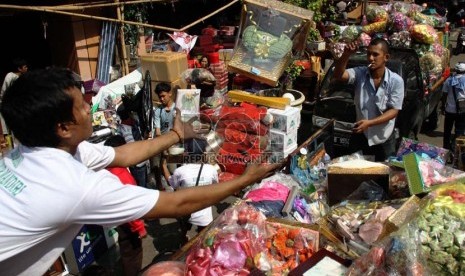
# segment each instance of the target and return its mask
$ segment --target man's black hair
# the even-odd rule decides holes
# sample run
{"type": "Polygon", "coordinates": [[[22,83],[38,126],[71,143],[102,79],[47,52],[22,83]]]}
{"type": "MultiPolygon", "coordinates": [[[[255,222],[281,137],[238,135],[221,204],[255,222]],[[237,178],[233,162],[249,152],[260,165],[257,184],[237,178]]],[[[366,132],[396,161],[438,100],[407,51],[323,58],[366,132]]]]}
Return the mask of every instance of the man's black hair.
{"type": "Polygon", "coordinates": [[[73,99],[68,90],[74,87],[80,89],[80,82],[75,79],[72,71],[62,68],[49,68],[28,72],[20,76],[5,93],[0,110],[8,126],[12,131],[15,137],[24,145],[30,147],[54,147],[58,146],[60,142],[60,138],[57,134],[57,127],[59,123],[64,123],[75,122],[73,111],[73,99]]]}
{"type": "Polygon", "coordinates": [[[155,88],[155,93],[158,95],[163,92],[171,92],[171,85],[168,83],[162,82],[158,84],[157,84],[155,88]]]}
{"type": "Polygon", "coordinates": [[[13,66],[12,70],[15,72],[18,72],[18,69],[26,65],[28,65],[26,60],[22,58],[14,58],[12,61],[12,68],[13,66]]]}
{"type": "Polygon", "coordinates": [[[390,50],[389,48],[390,48],[388,43],[385,39],[381,38],[376,38],[371,40],[369,45],[372,46],[377,45],[381,45],[383,50],[386,54],[389,54],[390,50]]]}
{"type": "Polygon", "coordinates": [[[115,135],[110,137],[104,142],[104,145],[113,147],[117,147],[126,144],[126,142],[123,136],[119,135],[115,135]]]}

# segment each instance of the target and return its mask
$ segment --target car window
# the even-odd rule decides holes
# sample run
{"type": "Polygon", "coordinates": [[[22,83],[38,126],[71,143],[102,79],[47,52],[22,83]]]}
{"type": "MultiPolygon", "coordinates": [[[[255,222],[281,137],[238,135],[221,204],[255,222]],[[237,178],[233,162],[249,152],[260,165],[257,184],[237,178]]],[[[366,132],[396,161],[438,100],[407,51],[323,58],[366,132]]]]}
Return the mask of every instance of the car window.
{"type": "Polygon", "coordinates": [[[325,98],[330,97],[338,97],[349,98],[349,99],[353,98],[354,89],[355,89],[353,84],[349,84],[338,81],[332,78],[334,67],[331,67],[328,71],[325,77],[324,82],[321,87],[321,97],[325,98]]]}
{"type": "Polygon", "coordinates": [[[415,68],[415,64],[417,64],[414,57],[410,56],[411,57],[407,57],[407,59],[405,63],[405,69],[406,75],[404,79],[405,83],[406,90],[409,91],[414,91],[418,90],[419,86],[418,80],[419,82],[419,80],[417,72],[418,72],[417,68],[415,68]]]}

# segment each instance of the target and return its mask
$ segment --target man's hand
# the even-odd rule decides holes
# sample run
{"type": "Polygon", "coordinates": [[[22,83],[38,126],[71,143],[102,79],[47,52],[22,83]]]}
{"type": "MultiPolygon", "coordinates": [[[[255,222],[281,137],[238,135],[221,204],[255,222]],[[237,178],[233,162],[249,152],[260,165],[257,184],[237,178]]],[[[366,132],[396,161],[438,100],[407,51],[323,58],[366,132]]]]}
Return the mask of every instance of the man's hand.
{"type": "Polygon", "coordinates": [[[252,182],[250,183],[255,183],[263,179],[272,175],[278,170],[282,169],[286,164],[287,159],[283,161],[283,162],[271,164],[261,163],[257,163],[253,162],[248,164],[247,168],[244,174],[248,176],[252,182]]]}
{"type": "Polygon", "coordinates": [[[355,53],[359,47],[359,42],[355,41],[347,44],[346,45],[344,48],[343,56],[344,55],[345,55],[349,56],[355,53]]]}
{"type": "Polygon", "coordinates": [[[178,133],[181,139],[190,139],[194,138],[201,139],[200,132],[201,128],[197,126],[199,126],[199,124],[195,124],[196,128],[192,123],[198,119],[196,117],[192,118],[187,122],[183,122],[181,119],[181,111],[177,108],[175,108],[176,112],[176,115],[174,119],[173,130],[178,133]]]}
{"type": "Polygon", "coordinates": [[[356,133],[362,133],[366,130],[371,126],[371,121],[369,120],[360,120],[354,124],[353,132],[356,133]]]}
{"type": "Polygon", "coordinates": [[[349,75],[346,69],[348,61],[351,55],[356,52],[359,46],[358,42],[352,42],[345,45],[344,50],[340,58],[335,61],[335,65],[332,78],[339,81],[343,82],[347,82],[349,79],[349,75]]]}

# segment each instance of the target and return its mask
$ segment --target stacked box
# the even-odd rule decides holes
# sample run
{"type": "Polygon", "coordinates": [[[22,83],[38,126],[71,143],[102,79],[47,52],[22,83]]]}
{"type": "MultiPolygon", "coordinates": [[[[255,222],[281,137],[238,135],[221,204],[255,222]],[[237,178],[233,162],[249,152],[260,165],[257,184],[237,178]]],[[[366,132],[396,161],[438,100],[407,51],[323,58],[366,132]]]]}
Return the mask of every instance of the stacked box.
{"type": "Polygon", "coordinates": [[[268,162],[271,163],[276,163],[283,162],[285,158],[287,158],[291,153],[297,149],[297,145],[293,146],[295,147],[291,147],[285,151],[281,152],[282,151],[273,151],[269,157],[268,162]]]}
{"type": "Polygon", "coordinates": [[[288,151],[293,148],[295,149],[297,146],[297,129],[296,131],[292,131],[289,133],[285,133],[274,129],[270,129],[269,134],[269,142],[271,151],[276,154],[279,152],[283,153],[288,151]]]}
{"type": "Polygon", "coordinates": [[[202,29],[202,35],[209,35],[213,37],[217,35],[218,32],[219,31],[211,26],[207,26],[209,27],[202,29]]]}
{"type": "Polygon", "coordinates": [[[287,106],[285,110],[276,109],[272,108],[268,109],[267,113],[273,115],[273,122],[271,128],[272,129],[285,133],[296,132],[300,125],[300,112],[299,108],[295,107],[287,106]]]}
{"type": "Polygon", "coordinates": [[[266,113],[274,117],[270,126],[270,148],[273,152],[286,153],[292,152],[291,148],[292,149],[297,148],[297,138],[298,130],[300,123],[300,110],[295,107],[287,106],[284,110],[269,108],[266,113]]]}
{"type": "Polygon", "coordinates": [[[213,36],[207,35],[200,35],[199,38],[199,44],[201,47],[204,46],[209,45],[213,43],[213,36]]]}
{"type": "Polygon", "coordinates": [[[227,65],[231,59],[233,55],[233,49],[221,49],[217,52],[219,53],[219,58],[221,62],[222,60],[225,64],[227,67],[227,65]]]}
{"type": "Polygon", "coordinates": [[[218,33],[221,35],[233,36],[235,31],[235,26],[221,26],[220,31],[218,33]]]}
{"type": "Polygon", "coordinates": [[[180,77],[181,73],[188,69],[188,65],[187,54],[182,52],[162,51],[157,51],[145,54],[140,56],[142,71],[144,72],[149,69],[152,81],[157,81],[172,82],[178,80],[180,77]]]}
{"type": "Polygon", "coordinates": [[[228,83],[228,72],[227,72],[225,63],[223,61],[219,61],[219,62],[210,64],[210,69],[212,73],[216,80],[216,84],[215,89],[222,89],[226,87],[227,87],[228,83]]]}

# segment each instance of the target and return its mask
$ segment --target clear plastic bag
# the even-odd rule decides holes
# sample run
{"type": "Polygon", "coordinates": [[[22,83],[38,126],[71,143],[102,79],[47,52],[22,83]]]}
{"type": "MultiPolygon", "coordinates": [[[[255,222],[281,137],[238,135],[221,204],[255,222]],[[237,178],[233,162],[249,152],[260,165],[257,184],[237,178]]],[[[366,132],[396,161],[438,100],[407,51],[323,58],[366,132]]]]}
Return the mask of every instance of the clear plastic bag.
{"type": "Polygon", "coordinates": [[[140,275],[142,276],[184,276],[185,268],[185,263],[181,262],[173,261],[163,261],[152,265],[146,270],[140,275]]]}
{"type": "Polygon", "coordinates": [[[346,273],[347,276],[364,275],[370,276],[385,275],[429,275],[423,256],[420,244],[420,236],[418,232],[418,227],[413,223],[409,223],[396,233],[386,238],[374,247],[368,252],[353,262],[346,273]]]}
{"type": "Polygon", "coordinates": [[[244,202],[241,202],[235,206],[226,209],[204,235],[200,237],[190,250],[186,258],[187,271],[187,275],[200,275],[201,271],[205,275],[225,275],[226,272],[230,273],[235,272],[239,275],[247,275],[252,268],[257,268],[263,271],[267,271],[271,269],[270,265],[265,254],[266,250],[265,243],[266,235],[265,216],[254,208],[244,202]]]}
{"type": "Polygon", "coordinates": [[[365,181],[360,184],[358,188],[347,197],[347,200],[354,200],[373,201],[377,201],[386,200],[388,196],[387,195],[383,188],[374,181],[372,180],[368,180],[370,181],[365,181]]]}
{"type": "Polygon", "coordinates": [[[347,161],[354,160],[365,160],[365,159],[362,152],[360,151],[354,153],[353,154],[341,156],[342,157],[333,158],[329,163],[329,164],[333,164],[347,161]]]}
{"type": "Polygon", "coordinates": [[[278,223],[267,223],[267,238],[266,243],[268,259],[271,261],[272,265],[271,275],[287,275],[288,272],[312,256],[319,249],[319,232],[309,229],[291,226],[278,223]]]}
{"type": "Polygon", "coordinates": [[[463,180],[453,183],[439,186],[425,198],[423,200],[423,208],[419,216],[415,221],[418,226],[418,232],[421,238],[420,242],[423,253],[429,269],[432,275],[462,275],[465,270],[465,260],[464,256],[465,240],[465,186],[463,180]]]}
{"type": "Polygon", "coordinates": [[[330,223],[332,230],[340,235],[349,244],[354,245],[354,250],[360,253],[364,253],[365,248],[369,248],[384,235],[386,231],[385,224],[388,219],[396,210],[402,206],[406,199],[401,200],[383,201],[366,202],[368,201],[345,201],[332,207],[326,218],[330,223]]]}

